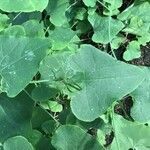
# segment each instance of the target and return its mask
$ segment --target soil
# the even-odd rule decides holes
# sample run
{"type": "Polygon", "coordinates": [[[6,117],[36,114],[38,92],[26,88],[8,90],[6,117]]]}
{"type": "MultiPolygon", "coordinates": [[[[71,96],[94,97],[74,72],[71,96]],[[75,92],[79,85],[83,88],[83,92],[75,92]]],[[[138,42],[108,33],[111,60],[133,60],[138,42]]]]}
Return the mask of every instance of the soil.
{"type": "Polygon", "coordinates": [[[129,61],[129,63],[134,65],[141,66],[148,66],[149,68],[150,64],[150,44],[149,42],[146,46],[142,46],[141,49],[141,57],[136,59],[134,59],[131,61],[129,61]]]}

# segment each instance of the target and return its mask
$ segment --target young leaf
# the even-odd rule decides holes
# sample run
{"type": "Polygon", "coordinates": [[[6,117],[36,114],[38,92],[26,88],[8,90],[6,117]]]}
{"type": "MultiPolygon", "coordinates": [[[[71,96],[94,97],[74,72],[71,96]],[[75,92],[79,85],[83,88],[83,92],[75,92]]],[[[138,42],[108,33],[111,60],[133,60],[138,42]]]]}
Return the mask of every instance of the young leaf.
{"type": "Polygon", "coordinates": [[[20,149],[25,150],[34,150],[33,146],[28,141],[25,137],[21,136],[14,136],[16,137],[12,137],[8,139],[5,141],[3,146],[4,150],[22,150],[20,149]]]}
{"type": "Polygon", "coordinates": [[[123,57],[126,61],[133,60],[131,59],[139,58],[141,56],[140,43],[137,41],[132,41],[132,43],[131,41],[127,47],[127,50],[124,52],[123,57]]]}
{"type": "Polygon", "coordinates": [[[26,12],[39,11],[43,11],[46,7],[48,4],[48,0],[41,1],[33,0],[26,0],[22,1],[18,0],[12,1],[14,0],[0,0],[0,9],[7,12],[26,12]]]}
{"type": "Polygon", "coordinates": [[[69,149],[76,150],[83,150],[87,149],[94,150],[104,150],[104,149],[98,142],[98,141],[88,134],[83,130],[80,128],[76,126],[70,125],[66,125],[59,127],[56,131],[52,138],[52,144],[56,149],[60,150],[71,150],[69,149]]]}
{"type": "Polygon", "coordinates": [[[138,87],[139,84],[144,80],[145,76],[143,72],[140,68],[120,62],[115,60],[110,56],[89,45],[83,45],[79,51],[73,55],[69,55],[65,53],[57,55],[49,56],[43,62],[40,67],[40,71],[42,76],[42,78],[50,80],[50,85],[58,88],[58,87],[63,89],[67,86],[74,90],[72,94],[70,95],[72,99],[71,103],[71,107],[73,112],[78,119],[85,121],[91,121],[95,119],[99,116],[103,114],[106,110],[112,103],[113,101],[121,99],[122,97],[131,92],[138,87]]]}
{"type": "Polygon", "coordinates": [[[8,96],[13,97],[15,96],[25,88],[32,79],[35,74],[37,73],[39,64],[41,60],[45,57],[49,44],[47,40],[45,39],[35,38],[19,37],[9,36],[11,37],[1,36],[0,39],[0,46],[1,44],[0,51],[0,75],[2,76],[1,85],[1,89],[3,92],[7,92],[8,96]]]}

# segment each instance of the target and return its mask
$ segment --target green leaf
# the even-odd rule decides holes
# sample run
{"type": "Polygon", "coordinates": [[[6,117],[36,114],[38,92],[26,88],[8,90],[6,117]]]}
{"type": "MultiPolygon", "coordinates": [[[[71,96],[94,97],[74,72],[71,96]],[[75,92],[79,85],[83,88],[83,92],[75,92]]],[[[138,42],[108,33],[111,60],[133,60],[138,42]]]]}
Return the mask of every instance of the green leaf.
{"type": "Polygon", "coordinates": [[[40,24],[38,20],[30,20],[22,24],[25,29],[26,32],[26,36],[31,37],[37,37],[44,38],[45,36],[44,29],[43,31],[44,26],[41,22],[40,24]]]}
{"type": "Polygon", "coordinates": [[[1,89],[3,92],[7,92],[8,96],[13,97],[15,96],[25,88],[32,79],[35,74],[37,73],[40,61],[45,57],[47,49],[48,49],[49,45],[47,40],[38,38],[16,37],[11,36],[9,37],[1,36],[0,39],[0,46],[1,44],[0,53],[0,75],[2,76],[1,85],[1,89]]]}
{"type": "Polygon", "coordinates": [[[138,150],[149,148],[150,146],[149,140],[150,136],[150,127],[148,127],[144,125],[133,122],[130,122],[124,119],[120,116],[116,116],[116,114],[113,119],[113,124],[115,135],[115,137],[110,147],[111,150],[119,149],[124,150],[130,149],[130,148],[138,150]]]}
{"type": "Polygon", "coordinates": [[[53,0],[49,0],[49,3],[46,9],[47,13],[51,16],[50,19],[51,23],[52,23],[56,26],[61,26],[67,22],[67,19],[65,13],[66,12],[68,7],[69,7],[69,0],[56,0],[58,1],[53,0]]]}
{"type": "Polygon", "coordinates": [[[55,97],[58,92],[58,90],[53,88],[50,88],[48,85],[44,84],[40,84],[38,87],[34,88],[32,92],[32,96],[33,100],[38,101],[40,102],[49,100],[50,99],[55,97]]]}
{"type": "Polygon", "coordinates": [[[42,102],[40,105],[44,108],[52,111],[53,112],[61,112],[63,108],[62,105],[55,101],[49,101],[45,102],[42,102]]]}
{"type": "Polygon", "coordinates": [[[48,0],[41,1],[33,0],[24,0],[23,2],[19,0],[14,0],[16,1],[10,0],[6,0],[8,1],[2,0],[0,2],[0,9],[7,12],[26,12],[39,11],[43,11],[46,7],[48,4],[48,0]]]}
{"type": "Polygon", "coordinates": [[[85,121],[92,121],[104,113],[108,107],[112,104],[113,101],[121,99],[124,96],[131,92],[138,87],[139,84],[144,80],[145,76],[142,70],[137,67],[117,61],[110,56],[93,47],[89,45],[83,45],[77,53],[70,55],[65,53],[56,55],[48,56],[43,62],[40,67],[40,71],[43,79],[50,80],[49,85],[56,87],[60,89],[62,88],[66,92],[69,87],[72,92],[68,92],[72,99],[71,103],[71,107],[74,114],[78,119],[85,121]]]}
{"type": "Polygon", "coordinates": [[[18,97],[12,98],[10,98],[3,94],[0,95],[0,125],[1,123],[0,130],[0,142],[2,142],[8,138],[19,134],[25,136],[25,137],[29,137],[31,133],[32,130],[30,122],[32,114],[33,103],[29,96],[27,94],[23,93],[22,93],[17,96],[18,97]]]}
{"type": "Polygon", "coordinates": [[[4,150],[21,150],[19,149],[26,150],[34,150],[33,145],[32,147],[31,143],[29,143],[27,139],[21,136],[15,136],[17,137],[12,137],[8,139],[5,141],[3,146],[4,148],[4,150]]]}
{"type": "Polygon", "coordinates": [[[94,7],[96,3],[97,0],[83,0],[83,2],[84,2],[86,6],[90,7],[94,7]]]}
{"type": "Polygon", "coordinates": [[[10,26],[10,27],[5,29],[3,32],[4,35],[9,36],[15,36],[16,37],[25,36],[26,34],[24,27],[20,25],[13,25],[15,26],[10,26]]]}
{"type": "Polygon", "coordinates": [[[121,36],[117,36],[112,40],[111,44],[111,48],[114,49],[118,49],[119,47],[120,45],[121,47],[121,43],[122,45],[125,41],[126,40],[125,37],[121,36]]]}
{"type": "Polygon", "coordinates": [[[3,30],[7,27],[8,27],[8,23],[9,17],[7,15],[3,14],[0,13],[0,32],[3,30]]]}
{"type": "Polygon", "coordinates": [[[105,5],[105,9],[103,13],[106,15],[111,16],[120,14],[119,13],[119,12],[118,8],[121,7],[122,3],[123,3],[122,0],[104,0],[103,4],[104,3],[103,5],[105,5]]]}
{"type": "Polygon", "coordinates": [[[50,35],[49,34],[50,38],[49,36],[50,41],[52,44],[52,50],[61,50],[67,48],[71,50],[72,50],[78,46],[74,44],[76,44],[76,43],[80,41],[80,40],[75,33],[75,32],[68,28],[58,27],[57,26],[54,30],[49,33],[50,35]]]}
{"type": "Polygon", "coordinates": [[[97,43],[107,44],[107,43],[111,42],[112,39],[123,29],[124,25],[121,21],[114,19],[110,17],[102,17],[95,13],[94,15],[90,15],[88,18],[89,21],[93,27],[94,31],[94,35],[92,36],[92,40],[97,43]]]}
{"type": "Polygon", "coordinates": [[[59,127],[56,131],[53,137],[52,138],[52,144],[56,149],[61,150],[71,150],[69,149],[76,150],[83,150],[87,149],[94,150],[103,150],[103,147],[91,136],[85,132],[85,131],[78,127],[76,126],[68,125],[64,126],[66,125],[59,127]]]}
{"type": "Polygon", "coordinates": [[[132,41],[132,43],[131,41],[127,47],[127,50],[124,52],[123,57],[126,61],[133,60],[131,59],[139,58],[141,56],[140,43],[137,41],[132,41]]]}
{"type": "Polygon", "coordinates": [[[146,122],[150,121],[150,112],[149,107],[150,109],[150,91],[149,93],[150,89],[150,69],[145,67],[146,68],[143,68],[144,71],[146,75],[146,78],[142,83],[136,90],[131,93],[132,98],[133,96],[134,104],[131,110],[131,116],[137,121],[145,123],[146,122]]]}

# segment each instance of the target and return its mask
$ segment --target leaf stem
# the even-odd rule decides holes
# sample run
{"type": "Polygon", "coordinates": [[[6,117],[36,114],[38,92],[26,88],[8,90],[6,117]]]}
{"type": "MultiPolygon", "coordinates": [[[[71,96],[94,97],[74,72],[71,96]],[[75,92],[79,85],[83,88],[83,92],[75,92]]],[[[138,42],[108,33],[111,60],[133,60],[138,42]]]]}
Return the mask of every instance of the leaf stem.
{"type": "Polygon", "coordinates": [[[35,84],[40,83],[49,82],[49,80],[36,80],[38,81],[34,80],[29,82],[31,83],[29,84],[35,84]]]}

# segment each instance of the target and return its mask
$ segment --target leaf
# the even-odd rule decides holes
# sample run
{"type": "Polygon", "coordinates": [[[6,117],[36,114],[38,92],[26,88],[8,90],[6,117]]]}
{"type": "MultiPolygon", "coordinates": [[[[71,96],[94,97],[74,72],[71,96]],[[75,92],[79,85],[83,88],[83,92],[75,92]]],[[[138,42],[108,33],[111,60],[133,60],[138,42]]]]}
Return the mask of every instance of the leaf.
{"type": "Polygon", "coordinates": [[[46,7],[48,4],[48,0],[41,1],[33,0],[24,0],[23,2],[19,0],[14,0],[16,1],[10,0],[6,0],[8,1],[2,0],[0,2],[0,9],[6,12],[26,12],[39,11],[43,11],[46,7]]]}
{"type": "Polygon", "coordinates": [[[112,40],[111,44],[111,48],[114,49],[118,49],[121,45],[122,44],[124,43],[126,39],[124,38],[126,37],[121,36],[117,36],[112,40]]]}
{"type": "Polygon", "coordinates": [[[120,116],[116,116],[116,114],[113,119],[114,121],[114,125],[115,137],[111,145],[111,148],[109,149],[113,150],[117,149],[126,150],[131,148],[132,149],[140,150],[142,149],[149,148],[150,146],[149,142],[150,134],[150,127],[148,127],[144,125],[133,122],[130,122],[124,119],[120,116]]]}
{"type": "Polygon", "coordinates": [[[73,50],[75,46],[76,47],[78,46],[76,45],[75,44],[75,43],[80,41],[80,40],[75,33],[75,32],[68,28],[58,27],[57,26],[54,30],[49,33],[50,35],[50,37],[49,38],[52,44],[52,50],[62,50],[66,48],[71,49],[69,50],[73,50]]]}
{"type": "Polygon", "coordinates": [[[104,113],[109,106],[116,100],[120,99],[124,96],[131,92],[139,86],[145,77],[142,70],[137,67],[120,62],[115,60],[110,56],[89,45],[83,45],[77,53],[70,55],[65,53],[56,55],[48,56],[42,63],[40,67],[40,71],[42,78],[50,81],[49,85],[60,89],[62,88],[66,92],[68,88],[71,88],[72,92],[68,92],[71,97],[71,108],[75,116],[79,119],[85,121],[92,121],[104,113]]]}
{"type": "Polygon", "coordinates": [[[142,83],[136,90],[131,93],[132,98],[133,96],[134,104],[131,110],[131,116],[137,121],[144,123],[150,121],[149,109],[150,105],[150,81],[149,76],[150,78],[150,72],[149,68],[144,67],[143,69],[146,75],[146,77],[144,81],[142,83]]]}
{"type": "Polygon", "coordinates": [[[25,29],[26,32],[26,36],[31,37],[37,37],[44,38],[45,36],[44,29],[43,31],[44,26],[41,22],[40,24],[38,20],[30,20],[22,24],[25,29]]]}
{"type": "Polygon", "coordinates": [[[45,102],[42,102],[40,105],[45,109],[51,110],[53,112],[61,112],[63,109],[62,105],[55,101],[49,101],[45,102]]]}
{"type": "Polygon", "coordinates": [[[9,17],[7,15],[3,14],[0,13],[0,32],[6,28],[6,26],[7,28],[9,24],[8,23],[9,17]]]}
{"type": "Polygon", "coordinates": [[[119,12],[118,8],[121,7],[122,3],[123,4],[122,0],[104,0],[104,2],[102,3],[106,2],[104,3],[106,4],[102,4],[106,6],[104,7],[108,9],[105,9],[103,13],[106,15],[111,16],[120,14],[119,13],[119,12]]]}
{"type": "Polygon", "coordinates": [[[103,150],[103,147],[91,136],[85,132],[80,128],[76,126],[69,125],[66,125],[59,127],[56,131],[52,138],[52,144],[56,149],[61,150],[71,150],[69,149],[76,150],[83,150],[87,149],[94,150],[103,150]]]}
{"type": "Polygon", "coordinates": [[[44,84],[40,84],[39,86],[34,88],[31,95],[32,95],[33,100],[38,101],[40,102],[49,100],[50,99],[55,97],[58,92],[58,90],[53,88],[51,88],[48,86],[44,84]]]}
{"type": "Polygon", "coordinates": [[[39,65],[40,61],[44,58],[46,54],[46,50],[48,49],[49,45],[47,40],[45,39],[35,38],[19,37],[19,38],[11,36],[9,37],[1,36],[0,39],[0,46],[1,44],[0,51],[0,75],[2,76],[1,85],[1,89],[3,92],[7,92],[8,96],[13,97],[20,93],[29,83],[37,72],[38,70],[39,65]]]}
{"type": "Polygon", "coordinates": [[[97,0],[83,0],[83,2],[84,2],[86,6],[90,7],[94,7],[96,3],[97,0]]]}
{"type": "Polygon", "coordinates": [[[131,41],[127,47],[127,50],[124,52],[123,57],[126,61],[133,60],[131,59],[139,58],[141,56],[140,43],[137,41],[132,41],[132,43],[131,41]]]}
{"type": "Polygon", "coordinates": [[[13,25],[15,26],[11,26],[7,28],[3,31],[3,34],[7,36],[15,36],[16,37],[25,36],[26,34],[24,27],[20,25],[13,25]]]}
{"type": "Polygon", "coordinates": [[[67,20],[65,13],[66,12],[68,7],[69,7],[69,0],[59,0],[55,1],[53,0],[49,0],[49,3],[46,9],[47,13],[51,16],[50,19],[51,23],[52,23],[56,26],[61,26],[68,21],[67,20]]]}
{"type": "Polygon", "coordinates": [[[93,27],[94,31],[94,35],[92,36],[92,40],[97,43],[107,44],[107,43],[111,42],[112,39],[123,29],[124,25],[121,21],[114,19],[110,17],[102,17],[95,13],[94,15],[90,15],[88,18],[89,21],[93,27]]]}
{"type": "Polygon", "coordinates": [[[19,149],[26,150],[34,150],[33,145],[32,147],[31,143],[29,143],[27,139],[21,136],[15,136],[17,137],[12,137],[8,139],[4,142],[4,147],[3,145],[4,149],[5,150],[21,150],[19,149]]]}
{"type": "Polygon", "coordinates": [[[33,103],[30,98],[24,93],[22,93],[17,96],[18,97],[12,98],[10,98],[3,94],[0,95],[0,125],[1,123],[0,130],[0,142],[2,142],[8,138],[14,136],[19,135],[17,134],[22,135],[26,137],[29,137],[31,133],[32,130],[30,122],[32,113],[33,103]]]}

